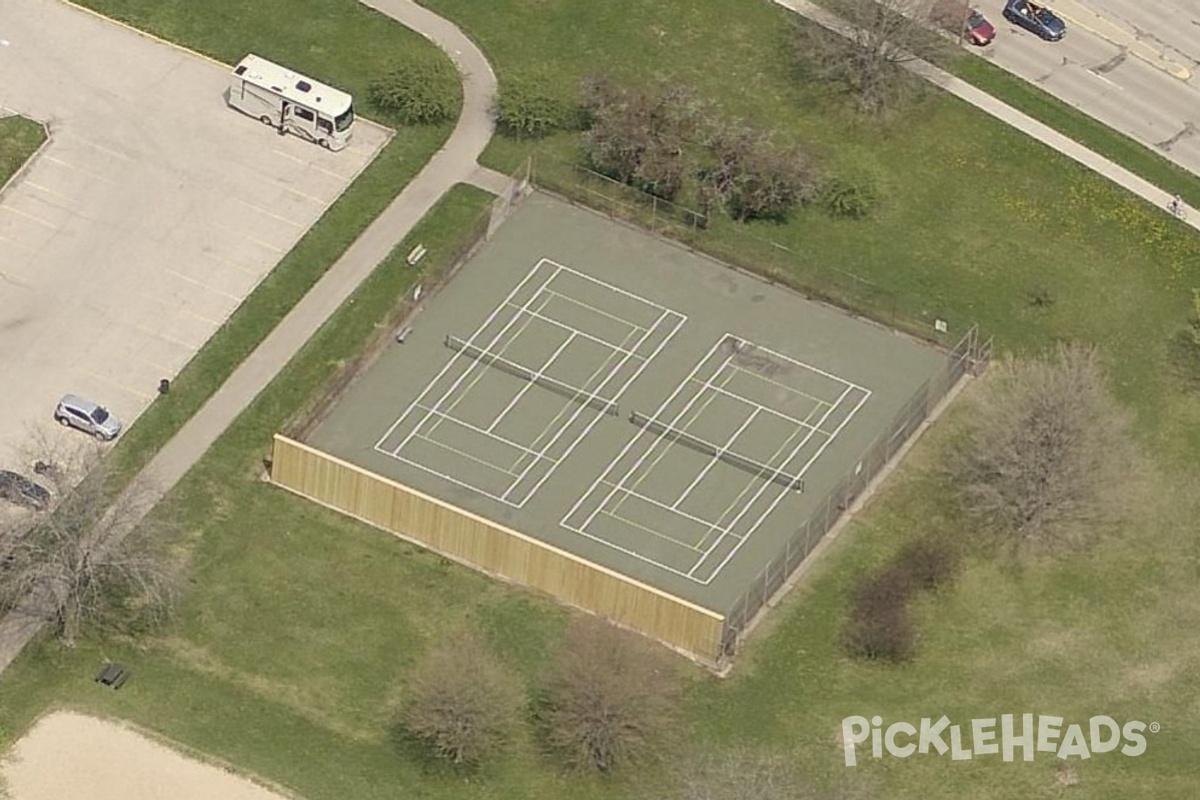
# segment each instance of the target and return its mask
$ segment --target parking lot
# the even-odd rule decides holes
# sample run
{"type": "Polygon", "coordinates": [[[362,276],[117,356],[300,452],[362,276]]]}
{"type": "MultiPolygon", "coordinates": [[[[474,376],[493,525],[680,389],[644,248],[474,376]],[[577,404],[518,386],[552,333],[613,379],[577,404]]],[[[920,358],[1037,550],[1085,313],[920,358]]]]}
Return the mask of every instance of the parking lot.
{"type": "Polygon", "coordinates": [[[33,427],[54,425],[51,414],[58,397],[70,391],[105,404],[128,425],[154,400],[160,378],[173,378],[382,147],[388,131],[360,120],[349,148],[334,154],[293,136],[284,136],[226,107],[223,96],[229,69],[53,0],[0,0],[0,106],[49,124],[52,140],[0,201],[0,465],[19,466],[33,427]]]}

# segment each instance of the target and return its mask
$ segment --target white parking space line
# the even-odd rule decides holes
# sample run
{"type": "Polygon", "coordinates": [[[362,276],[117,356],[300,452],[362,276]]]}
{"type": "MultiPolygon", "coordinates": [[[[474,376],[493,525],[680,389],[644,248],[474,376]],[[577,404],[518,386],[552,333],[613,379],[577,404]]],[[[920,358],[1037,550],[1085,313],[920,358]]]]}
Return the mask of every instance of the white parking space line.
{"type": "Polygon", "coordinates": [[[25,180],[23,184],[38,191],[67,201],[71,203],[77,203],[78,198],[72,195],[66,194],[34,182],[31,180],[25,180]]]}
{"type": "Polygon", "coordinates": [[[256,212],[273,219],[280,221],[296,228],[304,228],[306,225],[275,213],[268,209],[258,206],[240,198],[235,198],[236,202],[256,212]]]}
{"type": "Polygon", "coordinates": [[[34,254],[38,251],[36,249],[21,243],[16,240],[4,235],[0,235],[0,243],[7,247],[22,251],[29,254],[34,254]]]}
{"type": "Polygon", "coordinates": [[[201,288],[207,291],[240,303],[241,299],[239,295],[227,292],[220,289],[209,284],[169,268],[164,268],[164,273],[171,275],[187,283],[201,288]]]}
{"type": "Polygon", "coordinates": [[[107,376],[85,368],[82,373],[109,386],[117,389],[134,397],[144,401],[152,400],[154,396],[149,393],[137,390],[107,376]]]}
{"type": "Polygon", "coordinates": [[[280,186],[279,188],[288,193],[301,198],[318,204],[323,206],[328,202],[324,199],[287,186],[280,186]]]}
{"type": "Polygon", "coordinates": [[[54,223],[34,214],[15,208],[13,204],[9,202],[0,204],[0,211],[18,216],[25,220],[38,224],[53,230],[58,230],[59,226],[54,223]]]}
{"type": "Polygon", "coordinates": [[[47,153],[39,159],[39,163],[44,162],[75,172],[76,174],[85,175],[89,178],[101,181],[105,183],[112,184],[117,183],[114,179],[92,170],[76,166],[47,153]]]}
{"type": "Polygon", "coordinates": [[[105,154],[121,159],[127,162],[131,162],[135,160],[126,154],[108,147],[106,147],[96,142],[85,139],[81,139],[82,143],[105,154]]]}

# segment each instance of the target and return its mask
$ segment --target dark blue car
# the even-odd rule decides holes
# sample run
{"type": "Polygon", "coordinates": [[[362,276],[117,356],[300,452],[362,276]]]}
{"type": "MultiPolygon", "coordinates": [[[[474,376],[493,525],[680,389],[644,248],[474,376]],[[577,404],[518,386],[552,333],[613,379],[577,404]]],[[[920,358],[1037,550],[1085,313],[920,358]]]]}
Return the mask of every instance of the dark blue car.
{"type": "Polygon", "coordinates": [[[1007,0],[1003,14],[1005,18],[1014,24],[1031,32],[1044,40],[1053,42],[1061,40],[1065,34],[1065,23],[1046,7],[1024,0],[1007,0]]]}

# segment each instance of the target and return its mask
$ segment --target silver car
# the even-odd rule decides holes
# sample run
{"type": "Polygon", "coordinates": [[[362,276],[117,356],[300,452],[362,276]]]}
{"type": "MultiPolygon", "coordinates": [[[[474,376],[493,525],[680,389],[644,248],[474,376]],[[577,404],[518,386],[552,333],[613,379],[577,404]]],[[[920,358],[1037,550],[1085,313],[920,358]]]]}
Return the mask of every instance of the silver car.
{"type": "Polygon", "coordinates": [[[122,427],[120,421],[105,408],[93,402],[68,393],[59,402],[54,413],[55,420],[65,427],[73,427],[90,434],[103,441],[111,441],[119,435],[122,427]]]}

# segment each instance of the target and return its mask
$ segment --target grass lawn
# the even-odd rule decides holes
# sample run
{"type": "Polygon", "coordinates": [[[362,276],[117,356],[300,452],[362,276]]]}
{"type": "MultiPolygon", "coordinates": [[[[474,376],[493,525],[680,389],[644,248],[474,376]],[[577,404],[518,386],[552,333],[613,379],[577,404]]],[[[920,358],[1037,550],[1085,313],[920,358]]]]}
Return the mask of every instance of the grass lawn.
{"type": "Polygon", "coordinates": [[[40,124],[19,116],[8,116],[0,120],[0,186],[2,186],[15,174],[46,139],[44,128],[40,124]]]}
{"type": "MultiPolygon", "coordinates": [[[[905,317],[979,321],[1005,351],[1038,351],[1061,337],[1098,342],[1153,462],[1151,480],[1112,488],[1128,500],[1132,518],[1085,552],[1029,561],[1019,571],[976,558],[958,587],[920,607],[921,648],[915,663],[899,668],[866,667],[844,659],[837,645],[846,595],[857,571],[884,561],[907,538],[932,530],[962,531],[937,472],[940,451],[966,409],[959,407],[939,424],[746,648],[732,678],[720,682],[687,667],[687,743],[723,749],[742,744],[781,753],[817,783],[866,785],[879,798],[1049,798],[1062,796],[1051,753],[1009,765],[992,756],[959,762],[932,756],[873,761],[862,751],[859,768],[844,768],[835,737],[840,720],[851,713],[913,722],[946,714],[959,723],[1011,712],[1056,715],[1084,724],[1093,713],[1162,725],[1140,758],[1103,753],[1078,765],[1081,798],[1190,797],[1200,728],[1200,677],[1195,629],[1200,619],[1200,476],[1200,402],[1170,375],[1166,342],[1185,323],[1192,287],[1200,286],[1200,242],[1189,228],[956,101],[933,93],[886,125],[862,120],[820,87],[799,82],[782,58],[787,14],[765,2],[743,2],[732,15],[727,0],[489,2],[430,0],[427,5],[463,26],[487,51],[503,81],[505,71],[545,62],[572,76],[620,58],[627,72],[679,74],[734,113],[807,143],[833,169],[847,164],[877,174],[885,199],[875,216],[855,223],[806,210],[782,225],[754,225],[756,234],[788,246],[794,255],[774,265],[802,277],[836,264],[884,287],[905,317]],[[1053,302],[1031,304],[1034,292],[1053,302]]],[[[396,797],[537,800],[663,797],[664,768],[618,776],[608,781],[563,777],[527,742],[470,779],[445,774],[393,749],[387,723],[409,665],[447,628],[464,624],[484,633],[506,665],[533,678],[560,634],[566,612],[284,494],[256,479],[271,433],[374,332],[415,276],[386,264],[225,435],[158,511],[184,519],[194,554],[193,585],[181,618],[159,636],[132,642],[88,641],[71,653],[44,642],[30,649],[0,680],[0,729],[19,731],[47,706],[64,704],[126,717],[315,799],[396,797]],[[113,694],[89,682],[100,658],[119,658],[135,670],[130,684],[113,694]]],[[[457,188],[396,253],[421,240],[435,265],[476,218],[488,198],[457,188]]],[[[490,165],[509,170],[533,149],[558,160],[570,157],[575,142],[563,135],[534,144],[498,140],[488,151],[490,165]]],[[[155,29],[181,36],[174,26],[189,3],[136,3],[137,8],[164,8],[155,29]]]]}

